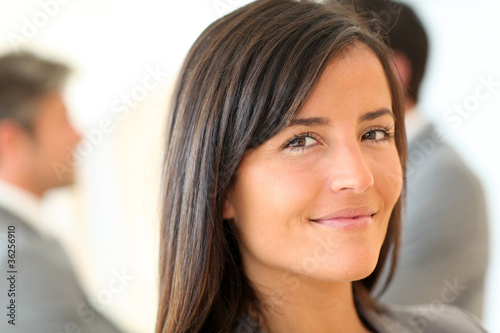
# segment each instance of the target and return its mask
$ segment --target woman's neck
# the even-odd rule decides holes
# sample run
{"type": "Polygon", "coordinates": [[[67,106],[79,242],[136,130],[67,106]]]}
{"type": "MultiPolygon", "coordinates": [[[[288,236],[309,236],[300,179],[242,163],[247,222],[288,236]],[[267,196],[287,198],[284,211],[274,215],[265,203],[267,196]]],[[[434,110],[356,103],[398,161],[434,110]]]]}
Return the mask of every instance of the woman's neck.
{"type": "Polygon", "coordinates": [[[256,318],[264,330],[270,333],[293,332],[310,332],[314,333],[327,332],[335,332],[364,333],[369,331],[363,324],[357,313],[353,295],[351,282],[328,282],[282,272],[280,277],[275,277],[260,275],[258,280],[250,278],[256,291],[263,318],[256,318]]]}

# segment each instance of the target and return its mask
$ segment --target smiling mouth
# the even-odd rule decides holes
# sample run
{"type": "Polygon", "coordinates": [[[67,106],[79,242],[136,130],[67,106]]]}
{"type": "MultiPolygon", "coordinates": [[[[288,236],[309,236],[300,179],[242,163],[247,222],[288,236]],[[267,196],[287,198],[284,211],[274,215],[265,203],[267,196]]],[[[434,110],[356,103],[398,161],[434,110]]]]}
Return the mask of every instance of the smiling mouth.
{"type": "MultiPolygon", "coordinates": [[[[351,218],[354,219],[358,219],[359,218],[369,216],[367,215],[363,216],[358,216],[351,218]]],[[[374,216],[372,215],[368,215],[372,217],[374,216]]]]}
{"type": "Polygon", "coordinates": [[[350,231],[356,231],[365,229],[369,227],[374,221],[374,217],[378,211],[370,207],[358,207],[356,208],[350,208],[339,210],[319,218],[309,220],[312,221],[311,222],[335,229],[339,230],[350,231]]]}

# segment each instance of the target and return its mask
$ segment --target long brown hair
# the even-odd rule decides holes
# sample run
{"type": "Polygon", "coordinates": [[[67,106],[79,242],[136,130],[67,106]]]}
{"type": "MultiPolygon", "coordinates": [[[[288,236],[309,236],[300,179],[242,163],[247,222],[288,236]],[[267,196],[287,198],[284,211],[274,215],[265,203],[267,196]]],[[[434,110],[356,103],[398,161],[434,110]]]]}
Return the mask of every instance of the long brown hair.
{"type": "MultiPolygon", "coordinates": [[[[192,47],[182,68],[170,111],[167,127],[164,179],[164,206],[161,230],[160,281],[160,294],[156,332],[230,332],[235,326],[238,317],[249,303],[258,301],[242,270],[241,259],[235,235],[228,222],[222,219],[223,200],[245,154],[280,132],[302,107],[329,61],[345,47],[355,42],[364,43],[377,55],[385,70],[392,93],[393,110],[396,117],[396,144],[404,170],[406,154],[403,107],[401,92],[392,70],[387,47],[351,10],[337,3],[319,4],[312,1],[264,0],[249,4],[216,21],[203,32],[192,47]]],[[[370,294],[390,253],[394,264],[399,236],[401,205],[400,197],[391,216],[377,267],[370,276],[354,283],[354,292],[365,307],[375,307],[370,294]]]]}

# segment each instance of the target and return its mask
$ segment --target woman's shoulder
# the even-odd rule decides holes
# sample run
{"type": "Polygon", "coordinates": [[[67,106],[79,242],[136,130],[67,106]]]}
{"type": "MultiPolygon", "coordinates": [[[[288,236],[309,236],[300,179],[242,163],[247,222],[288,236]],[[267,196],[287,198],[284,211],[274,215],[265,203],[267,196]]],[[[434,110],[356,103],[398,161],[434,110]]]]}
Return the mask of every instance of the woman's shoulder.
{"type": "Polygon", "coordinates": [[[366,313],[368,321],[377,329],[381,331],[390,333],[394,332],[423,333],[482,333],[486,332],[477,319],[463,310],[454,306],[439,304],[434,304],[410,306],[405,306],[387,305],[385,304],[380,306],[380,311],[376,313],[366,313]]]}

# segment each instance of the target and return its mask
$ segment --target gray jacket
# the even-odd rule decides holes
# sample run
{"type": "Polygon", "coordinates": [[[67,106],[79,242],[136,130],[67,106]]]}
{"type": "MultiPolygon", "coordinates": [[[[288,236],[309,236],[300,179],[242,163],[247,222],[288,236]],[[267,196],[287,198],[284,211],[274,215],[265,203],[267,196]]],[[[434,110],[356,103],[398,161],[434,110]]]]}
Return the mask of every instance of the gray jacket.
{"type": "Polygon", "coordinates": [[[92,307],[87,301],[85,296],[78,283],[69,260],[58,242],[41,237],[38,233],[17,217],[0,208],[0,307],[1,311],[0,322],[0,332],[31,333],[35,332],[50,333],[71,332],[90,333],[119,333],[120,331],[92,307]]]}
{"type": "Polygon", "coordinates": [[[481,318],[484,292],[484,282],[488,258],[488,222],[483,190],[477,178],[465,164],[453,148],[441,140],[433,126],[429,124],[408,145],[407,193],[407,211],[403,223],[398,265],[393,280],[381,298],[382,302],[402,305],[425,304],[437,302],[458,306],[481,318]]]}

